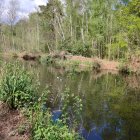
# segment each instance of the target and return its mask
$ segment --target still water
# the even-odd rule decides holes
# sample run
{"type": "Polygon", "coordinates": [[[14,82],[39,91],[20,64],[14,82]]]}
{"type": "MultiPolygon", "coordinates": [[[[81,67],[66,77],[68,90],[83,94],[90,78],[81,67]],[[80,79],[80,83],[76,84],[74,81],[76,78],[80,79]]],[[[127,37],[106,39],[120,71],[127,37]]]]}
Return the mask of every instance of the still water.
{"type": "Polygon", "coordinates": [[[25,62],[24,64],[28,71],[33,71],[35,76],[38,76],[41,84],[41,91],[48,85],[50,90],[53,94],[52,96],[53,104],[50,106],[55,110],[59,110],[60,108],[57,98],[59,94],[64,93],[65,87],[69,87],[73,94],[78,95],[82,100],[83,106],[83,110],[81,116],[81,122],[79,125],[79,133],[87,140],[140,140],[140,77],[136,76],[124,76],[116,74],[112,74],[107,72],[97,74],[93,72],[80,72],[78,73],[68,72],[63,68],[58,68],[51,66],[47,66],[34,63],[25,62]]]}

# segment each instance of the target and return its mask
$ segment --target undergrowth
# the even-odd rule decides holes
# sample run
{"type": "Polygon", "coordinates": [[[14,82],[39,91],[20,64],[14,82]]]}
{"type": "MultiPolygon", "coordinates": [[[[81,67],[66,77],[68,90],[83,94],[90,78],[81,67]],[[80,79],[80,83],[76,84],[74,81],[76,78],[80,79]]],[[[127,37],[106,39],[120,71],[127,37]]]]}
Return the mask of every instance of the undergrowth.
{"type": "Polygon", "coordinates": [[[18,63],[14,64],[6,64],[3,69],[2,71],[0,83],[0,96],[2,101],[7,103],[10,108],[15,109],[22,107],[27,107],[31,105],[35,100],[35,94],[38,92],[36,87],[38,86],[34,85],[34,80],[30,74],[18,63]]]}
{"type": "MultiPolygon", "coordinates": [[[[39,84],[36,83],[38,83],[29,72],[22,67],[19,63],[13,64],[9,63],[11,64],[6,64],[2,71],[0,85],[0,100],[8,104],[11,110],[12,109],[19,109],[27,118],[30,125],[31,133],[31,139],[36,140],[80,140],[82,139],[76,131],[75,133],[75,129],[78,124],[77,122],[80,120],[80,114],[82,110],[82,102],[80,98],[71,93],[69,89],[66,89],[65,91],[61,96],[63,104],[61,117],[56,121],[53,121],[52,116],[53,118],[52,113],[50,109],[47,106],[46,102],[49,97],[50,92],[48,88],[48,87],[43,91],[39,97],[38,92],[39,84]],[[67,122],[71,119],[70,118],[74,121],[73,123],[75,127],[69,127],[69,123],[67,122]],[[71,111],[68,109],[71,108],[71,111]]],[[[21,135],[25,133],[26,129],[24,126],[18,127],[18,131],[21,135]]]]}

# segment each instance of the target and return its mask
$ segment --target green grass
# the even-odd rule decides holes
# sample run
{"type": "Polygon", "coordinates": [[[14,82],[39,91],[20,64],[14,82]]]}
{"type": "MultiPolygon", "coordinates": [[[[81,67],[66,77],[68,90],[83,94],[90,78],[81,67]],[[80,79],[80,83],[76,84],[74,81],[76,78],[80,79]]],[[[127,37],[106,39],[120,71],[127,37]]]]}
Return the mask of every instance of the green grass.
{"type": "Polygon", "coordinates": [[[119,68],[119,73],[124,74],[130,74],[131,72],[131,70],[127,63],[120,63],[119,67],[118,70],[119,68]]]}
{"type": "Polygon", "coordinates": [[[35,87],[33,83],[34,79],[31,76],[19,63],[14,63],[16,64],[6,64],[6,65],[3,69],[1,74],[0,87],[0,96],[2,101],[7,103],[8,104],[10,108],[15,109],[20,107],[27,106],[33,102],[34,102],[34,98],[37,91],[36,90],[36,85],[35,87]]]}
{"type": "MultiPolygon", "coordinates": [[[[2,71],[0,85],[0,100],[8,104],[10,109],[19,109],[26,117],[30,126],[31,131],[31,136],[33,140],[78,140],[82,139],[79,135],[79,134],[75,132],[74,128],[69,129],[67,123],[63,121],[66,118],[62,118],[62,120],[57,120],[59,121],[55,122],[52,120],[52,115],[49,109],[43,109],[42,107],[46,102],[47,98],[48,98],[50,93],[51,93],[48,88],[44,89],[46,90],[38,96],[38,89],[39,85],[35,84],[35,79],[33,79],[31,73],[29,73],[18,63],[14,64],[8,63],[3,69],[2,71]]],[[[73,94],[70,99],[74,101],[73,104],[73,110],[75,110],[78,115],[80,115],[78,111],[79,107],[76,106],[78,103],[81,107],[81,101],[76,95],[76,98],[73,94]]],[[[22,135],[26,132],[28,128],[24,125],[20,125],[17,129],[18,134],[22,135]]],[[[68,91],[67,96],[65,94],[64,98],[69,101],[69,95],[70,93],[68,91]]],[[[68,106],[67,102],[64,102],[64,110],[67,104],[67,106],[68,106]]]]}

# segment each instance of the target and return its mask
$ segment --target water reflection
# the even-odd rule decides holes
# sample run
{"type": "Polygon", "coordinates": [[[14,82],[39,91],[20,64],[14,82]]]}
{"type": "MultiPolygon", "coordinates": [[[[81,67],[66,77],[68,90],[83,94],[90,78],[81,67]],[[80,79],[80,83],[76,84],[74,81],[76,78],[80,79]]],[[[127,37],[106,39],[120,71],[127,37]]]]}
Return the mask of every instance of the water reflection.
{"type": "MultiPolygon", "coordinates": [[[[82,121],[79,125],[79,133],[87,140],[139,140],[140,136],[140,94],[140,90],[139,86],[140,82],[140,76],[138,79],[138,76],[134,77],[135,76],[124,77],[120,75],[105,73],[99,75],[92,72],[71,73],[69,72],[63,70],[65,69],[57,69],[54,67],[45,66],[37,64],[29,64],[28,62],[24,63],[26,69],[34,72],[34,75],[39,77],[41,84],[40,93],[48,84],[53,95],[53,97],[58,97],[64,91],[65,87],[70,87],[71,91],[82,98],[83,106],[84,107],[81,115],[82,121]],[[133,81],[132,83],[131,78],[133,81]]],[[[54,113],[54,121],[59,117],[61,113],[60,109],[59,98],[56,103],[52,105],[52,109],[53,108],[59,111],[54,113]]]]}

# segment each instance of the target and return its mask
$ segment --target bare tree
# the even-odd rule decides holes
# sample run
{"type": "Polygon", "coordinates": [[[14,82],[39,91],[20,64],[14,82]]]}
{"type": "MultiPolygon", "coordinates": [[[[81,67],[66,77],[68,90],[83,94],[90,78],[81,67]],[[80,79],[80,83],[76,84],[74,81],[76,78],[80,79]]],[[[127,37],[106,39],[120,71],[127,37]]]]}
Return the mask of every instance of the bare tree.
{"type": "Polygon", "coordinates": [[[18,0],[10,0],[9,4],[9,8],[7,13],[8,17],[8,21],[11,27],[13,27],[13,26],[15,23],[18,16],[19,2],[18,0]]]}
{"type": "Polygon", "coordinates": [[[17,0],[10,0],[9,5],[9,6],[7,14],[7,18],[10,25],[12,38],[12,46],[14,46],[14,36],[13,38],[14,32],[14,24],[15,24],[18,17],[19,3],[19,1],[17,0]]]}
{"type": "Polygon", "coordinates": [[[4,0],[2,1],[0,1],[0,42],[2,45],[2,17],[4,10],[4,0]]]}

